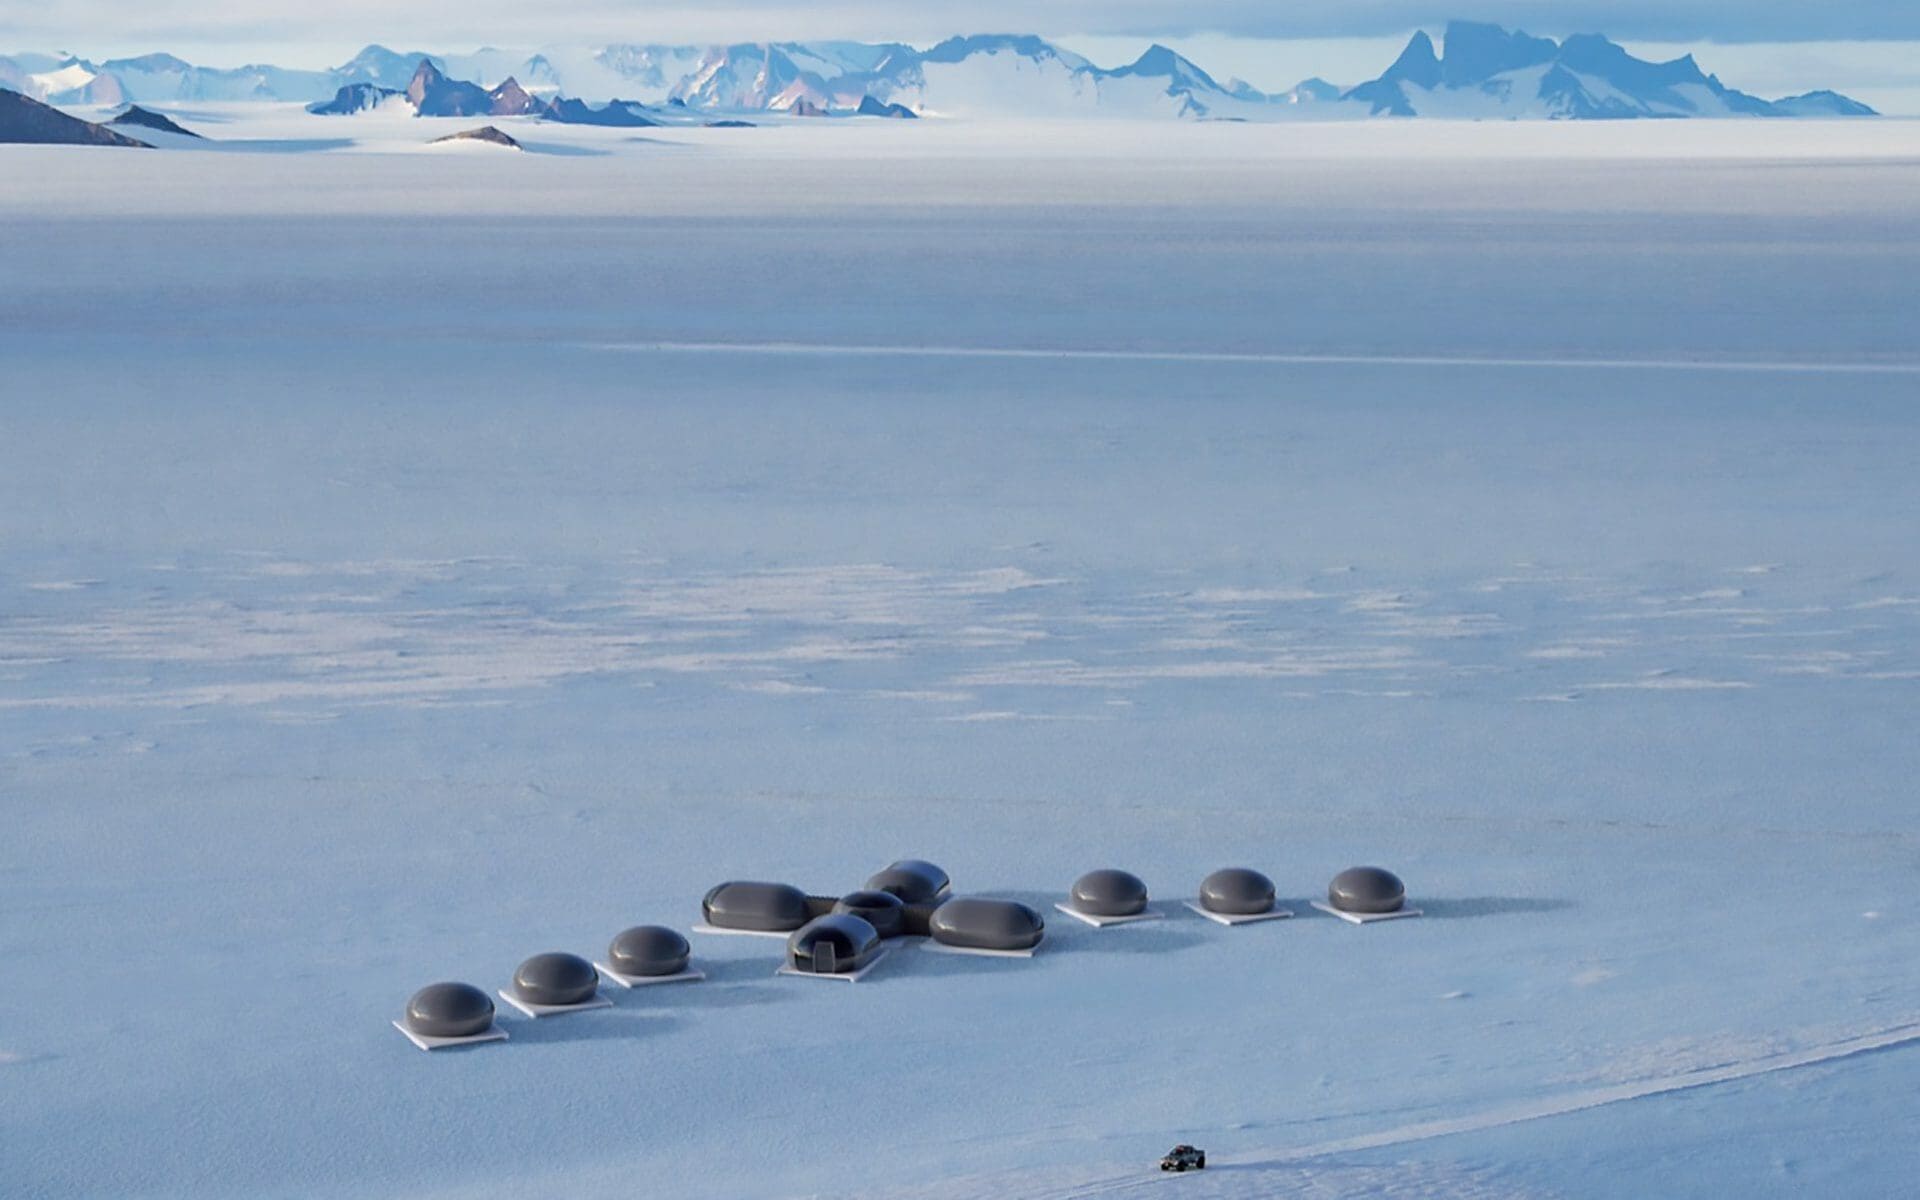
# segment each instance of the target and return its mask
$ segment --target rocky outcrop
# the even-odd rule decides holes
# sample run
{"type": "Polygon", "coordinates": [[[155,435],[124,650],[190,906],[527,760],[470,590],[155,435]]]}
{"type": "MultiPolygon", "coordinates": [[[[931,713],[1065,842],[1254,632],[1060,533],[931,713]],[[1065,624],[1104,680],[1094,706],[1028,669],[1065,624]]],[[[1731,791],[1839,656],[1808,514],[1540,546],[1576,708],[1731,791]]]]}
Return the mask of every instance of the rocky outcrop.
{"type": "Polygon", "coordinates": [[[356,83],[340,87],[332,100],[308,105],[307,112],[317,115],[348,115],[368,111],[378,107],[385,102],[403,96],[400,91],[383,87],[370,83],[356,83]]]}
{"type": "Polygon", "coordinates": [[[101,125],[73,117],[57,109],[10,90],[0,90],[0,143],[66,145],[92,145],[143,148],[151,148],[148,144],[101,125]]]}
{"type": "Polygon", "coordinates": [[[489,125],[459,132],[435,139],[429,144],[439,144],[455,142],[474,142],[490,144],[514,150],[522,149],[519,142],[496,127],[489,125]]]}
{"type": "Polygon", "coordinates": [[[142,128],[197,139],[203,136],[185,128],[164,115],[131,104],[127,109],[107,123],[112,126],[142,128]]]}
{"type": "Polygon", "coordinates": [[[657,126],[660,122],[646,115],[641,106],[634,102],[615,100],[598,109],[591,108],[578,99],[564,98],[550,102],[540,114],[543,118],[557,123],[632,128],[657,126]]]}
{"type": "Polygon", "coordinates": [[[884,103],[867,94],[861,100],[856,110],[856,115],[898,119],[917,119],[917,114],[906,106],[896,103],[884,103]]]}

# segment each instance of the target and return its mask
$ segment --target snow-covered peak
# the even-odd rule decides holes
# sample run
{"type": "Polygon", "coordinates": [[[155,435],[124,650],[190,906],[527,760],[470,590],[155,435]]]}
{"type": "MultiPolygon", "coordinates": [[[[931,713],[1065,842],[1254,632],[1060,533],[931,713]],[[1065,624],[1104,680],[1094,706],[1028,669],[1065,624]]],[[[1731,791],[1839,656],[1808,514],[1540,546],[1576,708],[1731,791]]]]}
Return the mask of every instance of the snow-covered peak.
{"type": "Polygon", "coordinates": [[[1403,80],[1425,87],[1439,86],[1441,78],[1441,64],[1433,42],[1425,30],[1415,32],[1399,56],[1380,78],[1387,80],[1403,80]]]}
{"type": "MultiPolygon", "coordinates": [[[[701,48],[689,46],[631,45],[623,44],[604,47],[593,55],[597,65],[640,87],[656,91],[663,97],[701,63],[703,54],[701,48]]],[[[565,70],[564,66],[545,54],[538,56],[543,72],[550,75],[565,70]]],[[[564,76],[554,81],[564,82],[564,76]]]]}
{"type": "Polygon", "coordinates": [[[1773,102],[1773,107],[1783,115],[1801,117],[1856,117],[1877,115],[1872,108],[1834,91],[1822,89],[1780,99],[1773,102]]]}
{"type": "Polygon", "coordinates": [[[386,88],[405,89],[417,73],[418,64],[424,61],[434,63],[436,71],[445,66],[438,56],[420,52],[399,53],[374,43],[362,49],[355,57],[331,72],[341,85],[359,82],[372,83],[386,88]]]}
{"type": "Polygon", "coordinates": [[[180,74],[193,70],[192,65],[173,55],[165,53],[151,53],[133,58],[109,60],[102,64],[102,69],[110,71],[132,70],[150,73],[169,73],[180,74]]]}
{"type": "Polygon", "coordinates": [[[1111,72],[1115,77],[1128,75],[1167,79],[1174,86],[1231,94],[1196,64],[1167,47],[1156,42],[1134,62],[1111,72]]]}
{"type": "Polygon", "coordinates": [[[1662,63],[1642,61],[1600,34],[1577,34],[1559,42],[1490,24],[1454,21],[1439,40],[1417,31],[1382,75],[1343,92],[1317,78],[1272,95],[1238,79],[1222,84],[1201,65],[1158,43],[1130,63],[1107,69],[1035,35],[1000,33],[952,37],[922,51],[900,42],[747,42],[719,45],[620,44],[588,49],[548,46],[534,53],[490,48],[454,55],[397,52],[375,43],[329,71],[297,71],[262,65],[230,69],[199,68],[164,52],[95,64],[73,56],[15,55],[0,60],[0,84],[58,104],[258,99],[313,101],[324,111],[358,110],[390,92],[410,91],[422,112],[510,115],[563,97],[602,104],[619,97],[719,114],[759,111],[856,113],[870,97],[879,106],[898,104],[919,115],[1019,117],[1105,116],[1259,120],[1377,115],[1485,118],[1605,118],[1655,116],[1858,116],[1872,110],[1834,92],[1816,91],[1772,103],[1727,87],[1687,55],[1662,63]]]}
{"type": "MultiPolygon", "coordinates": [[[[693,107],[717,109],[791,109],[800,99],[825,108],[829,93],[822,75],[803,68],[785,43],[740,43],[709,48],[690,73],[670,90],[669,96],[693,107]]],[[[802,53],[801,57],[817,63],[817,57],[802,53]]]]}
{"type": "Polygon", "coordinates": [[[1070,71],[1085,71],[1093,68],[1089,61],[1033,35],[992,34],[949,38],[919,56],[922,62],[948,64],[962,62],[974,56],[1008,54],[1039,62],[1055,62],[1070,71]]]}
{"type": "Polygon", "coordinates": [[[1447,25],[1444,36],[1444,53],[1440,63],[1442,85],[1456,87],[1481,83],[1503,73],[1523,70],[1552,61],[1560,49],[1552,39],[1531,36],[1521,31],[1509,31],[1497,25],[1455,20],[1447,25]]]}
{"type": "Polygon", "coordinates": [[[1345,99],[1366,105],[1373,115],[1491,118],[1539,117],[1569,119],[1717,116],[1868,115],[1871,110],[1850,100],[1772,103],[1724,86],[1716,77],[1703,73],[1691,54],[1660,64],[1640,59],[1600,34],[1577,34],[1561,42],[1487,24],[1455,21],[1447,26],[1440,56],[1425,33],[1416,34],[1396,62],[1379,77],[1347,91],[1345,99]]]}

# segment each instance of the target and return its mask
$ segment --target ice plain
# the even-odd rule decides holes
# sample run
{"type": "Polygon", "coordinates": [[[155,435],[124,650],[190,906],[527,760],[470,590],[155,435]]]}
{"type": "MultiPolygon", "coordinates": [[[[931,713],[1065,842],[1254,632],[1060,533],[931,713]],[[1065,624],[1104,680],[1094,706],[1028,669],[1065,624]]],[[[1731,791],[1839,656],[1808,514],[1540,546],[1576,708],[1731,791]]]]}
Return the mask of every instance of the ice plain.
{"type": "Polygon", "coordinates": [[[1920,675],[1920,127],[1911,123],[1260,127],[851,126],[546,134],[564,154],[418,153],[455,122],[325,122],[238,107],[202,115],[273,154],[0,148],[0,956],[0,1190],[20,1196],[995,1195],[1396,1196],[1901,1195],[1916,1172],[1920,935],[1913,908],[1920,675]],[[960,887],[1051,905],[1082,869],[1120,864],[1144,876],[1169,918],[1101,933],[1058,918],[1029,962],[899,953],[857,989],[773,980],[771,943],[697,937],[703,984],[616,994],[612,1011],[513,1024],[511,1043],[423,1056],[388,1025],[414,986],[448,977],[497,988],[534,951],[594,953],[630,923],[692,924],[707,886],[737,876],[844,889],[899,855],[934,858],[960,887]],[[1337,869],[1366,860],[1394,866],[1427,917],[1357,930],[1304,908],[1337,869]],[[1178,908],[1208,870],[1233,862],[1273,874],[1295,920],[1222,930],[1178,908]],[[1208,1148],[1207,1176],[1163,1182],[1152,1163],[1177,1140],[1208,1148]]]}

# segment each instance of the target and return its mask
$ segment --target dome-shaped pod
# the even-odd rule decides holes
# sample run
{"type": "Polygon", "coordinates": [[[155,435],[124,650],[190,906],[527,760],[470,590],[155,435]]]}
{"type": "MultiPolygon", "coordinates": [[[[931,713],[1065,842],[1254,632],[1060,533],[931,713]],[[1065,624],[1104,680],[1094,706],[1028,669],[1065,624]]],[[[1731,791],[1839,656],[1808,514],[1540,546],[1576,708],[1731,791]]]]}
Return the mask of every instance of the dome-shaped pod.
{"type": "Polygon", "coordinates": [[[557,1006],[578,1004],[594,998],[600,978],[593,965],[584,958],[564,952],[550,952],[536,955],[524,961],[514,972],[512,987],[514,996],[530,1004],[557,1006]]]}
{"type": "Polygon", "coordinates": [[[880,934],[866,920],[849,913],[838,913],[816,918],[788,938],[787,951],[789,965],[796,971],[819,974],[844,974],[858,971],[869,963],[881,948],[880,934]]]}
{"type": "Polygon", "coordinates": [[[621,932],[609,943],[608,964],[614,971],[627,976],[648,977],[675,975],[686,970],[690,955],[690,947],[685,937],[669,927],[651,926],[635,926],[621,932]]]}
{"type": "Polygon", "coordinates": [[[1148,899],[1147,887],[1139,878],[1125,871],[1114,869],[1099,869],[1081,876],[1073,885],[1070,896],[1071,907],[1091,916],[1115,917],[1135,915],[1145,910],[1148,899]]]}
{"type": "Polygon", "coordinates": [[[834,904],[833,912],[850,914],[866,920],[883,939],[902,935],[905,906],[899,897],[890,892],[871,890],[860,890],[842,897],[834,904]]]}
{"type": "Polygon", "coordinates": [[[1044,935],[1044,920],[1038,912],[1026,905],[1015,901],[977,897],[958,897],[949,900],[934,910],[929,920],[929,932],[938,943],[969,949],[1008,951],[1030,950],[1039,944],[1044,935]]]}
{"type": "Polygon", "coordinates": [[[864,889],[891,892],[907,904],[932,903],[944,895],[950,890],[950,881],[946,872],[936,865],[925,861],[908,859],[897,861],[873,876],[864,884],[864,889]]]}
{"type": "Polygon", "coordinates": [[[768,932],[786,932],[798,929],[808,921],[808,897],[800,889],[781,883],[734,881],[718,885],[709,891],[702,902],[706,922],[714,927],[768,932]]]}
{"type": "Polygon", "coordinates": [[[413,994],[406,1007],[404,1023],[409,1031],[427,1037],[470,1037],[487,1031],[493,1025],[495,1010],[491,998],[479,988],[460,982],[441,982],[426,986],[413,994]]]}
{"type": "Polygon", "coordinates": [[[1399,911],[1404,905],[1405,889],[1401,880],[1391,872],[1379,867],[1361,866],[1343,871],[1332,880],[1328,892],[1328,902],[1334,909],[1357,914],[1379,914],[1399,911]]]}
{"type": "Polygon", "coordinates": [[[1206,877],[1201,884],[1199,898],[1201,906],[1211,912],[1227,915],[1255,915],[1271,911],[1275,902],[1275,885],[1266,875],[1250,869],[1233,867],[1219,870],[1206,877]]]}

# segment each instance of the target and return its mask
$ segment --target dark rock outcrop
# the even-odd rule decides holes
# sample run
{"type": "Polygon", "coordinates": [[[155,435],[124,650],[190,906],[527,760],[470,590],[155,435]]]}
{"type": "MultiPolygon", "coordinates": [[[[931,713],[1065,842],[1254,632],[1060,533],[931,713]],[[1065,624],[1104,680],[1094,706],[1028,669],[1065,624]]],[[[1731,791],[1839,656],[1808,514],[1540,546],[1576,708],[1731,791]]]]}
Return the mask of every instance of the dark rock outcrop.
{"type": "Polygon", "coordinates": [[[308,111],[322,116],[364,112],[393,97],[404,96],[417,116],[547,116],[551,105],[528,92],[511,76],[492,89],[446,76],[430,57],[421,57],[404,92],[369,82],[352,83],[342,87],[331,101],[310,105],[308,111]]]}
{"type": "Polygon", "coordinates": [[[865,95],[856,110],[856,115],[898,119],[917,119],[919,115],[906,106],[896,103],[884,103],[869,95],[865,95]]]}
{"type": "Polygon", "coordinates": [[[137,127],[198,139],[203,136],[181,126],[166,116],[131,104],[127,109],[107,123],[112,126],[137,127]]]}
{"type": "Polygon", "coordinates": [[[646,115],[637,102],[615,100],[598,109],[591,108],[578,99],[562,98],[549,103],[540,114],[545,119],[559,123],[615,127],[646,127],[655,126],[661,123],[646,115]]]}
{"type": "Polygon", "coordinates": [[[520,143],[509,135],[490,125],[459,132],[435,139],[429,144],[437,144],[461,141],[473,141],[491,144],[516,150],[521,149],[520,143]]]}
{"type": "Polygon", "coordinates": [[[490,115],[499,116],[533,115],[544,111],[547,106],[522,88],[512,76],[487,93],[490,101],[490,115]]]}
{"type": "Polygon", "coordinates": [[[81,120],[14,91],[0,89],[0,143],[25,144],[92,145],[145,148],[151,148],[148,144],[98,124],[81,120]]]}
{"type": "Polygon", "coordinates": [[[383,101],[402,95],[399,91],[368,83],[356,83],[340,87],[332,100],[308,105],[307,112],[317,115],[347,115],[367,111],[376,107],[383,101]]]}
{"type": "Polygon", "coordinates": [[[450,79],[435,66],[431,60],[423,58],[404,92],[419,116],[468,116],[493,115],[493,95],[478,85],[467,81],[450,79]]]}

